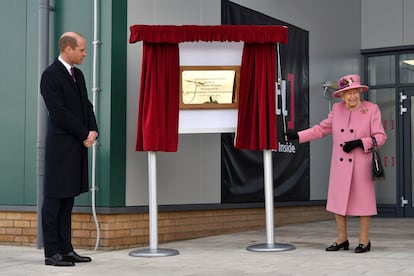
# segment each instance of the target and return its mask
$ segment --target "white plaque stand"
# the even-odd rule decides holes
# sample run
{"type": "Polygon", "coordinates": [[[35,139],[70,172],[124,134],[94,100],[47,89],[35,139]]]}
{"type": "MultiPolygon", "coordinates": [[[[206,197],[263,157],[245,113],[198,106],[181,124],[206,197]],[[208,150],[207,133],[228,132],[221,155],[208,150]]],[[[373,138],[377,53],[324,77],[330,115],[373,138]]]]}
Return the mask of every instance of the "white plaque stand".
{"type": "Polygon", "coordinates": [[[135,250],[130,252],[129,255],[135,257],[159,257],[179,255],[179,251],[172,249],[166,249],[158,248],[158,226],[157,219],[158,215],[157,204],[157,193],[156,170],[156,151],[148,151],[148,167],[149,189],[149,216],[150,244],[150,248],[146,249],[141,249],[135,250]]]}
{"type": "Polygon", "coordinates": [[[279,243],[274,243],[274,219],[273,186],[272,161],[272,154],[271,150],[263,150],[264,176],[265,200],[266,221],[267,243],[252,245],[247,247],[247,250],[251,251],[260,252],[265,252],[284,251],[291,250],[295,249],[295,246],[289,244],[279,243]]]}

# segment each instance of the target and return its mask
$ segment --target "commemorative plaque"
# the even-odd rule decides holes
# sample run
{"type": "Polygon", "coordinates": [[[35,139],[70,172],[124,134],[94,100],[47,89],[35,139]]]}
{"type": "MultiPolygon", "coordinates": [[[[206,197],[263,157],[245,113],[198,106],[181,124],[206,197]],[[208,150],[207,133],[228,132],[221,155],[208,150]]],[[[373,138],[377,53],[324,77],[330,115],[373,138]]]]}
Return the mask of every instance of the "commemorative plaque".
{"type": "Polygon", "coordinates": [[[237,108],[238,89],[240,66],[180,66],[180,109],[209,109],[226,108],[237,108]]]}

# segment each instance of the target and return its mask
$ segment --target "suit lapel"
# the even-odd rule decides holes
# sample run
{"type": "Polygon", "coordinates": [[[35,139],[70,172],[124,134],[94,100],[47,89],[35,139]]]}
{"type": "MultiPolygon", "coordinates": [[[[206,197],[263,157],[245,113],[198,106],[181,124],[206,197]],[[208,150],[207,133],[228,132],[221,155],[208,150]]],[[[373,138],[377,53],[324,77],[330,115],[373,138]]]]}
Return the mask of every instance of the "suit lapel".
{"type": "MultiPolygon", "coordinates": [[[[71,83],[71,84],[76,90],[80,90],[79,89],[75,81],[73,80],[71,75],[63,64],[57,59],[56,58],[56,62],[57,66],[62,73],[65,77],[66,80],[71,83]]],[[[75,79],[76,77],[76,69],[75,71],[75,79]]]]}

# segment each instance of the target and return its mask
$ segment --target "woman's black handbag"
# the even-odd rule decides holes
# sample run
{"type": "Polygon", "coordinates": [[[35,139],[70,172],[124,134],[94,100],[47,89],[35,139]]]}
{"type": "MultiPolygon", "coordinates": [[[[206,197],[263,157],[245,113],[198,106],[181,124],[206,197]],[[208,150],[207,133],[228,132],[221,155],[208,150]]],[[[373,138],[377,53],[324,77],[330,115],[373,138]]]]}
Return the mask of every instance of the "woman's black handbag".
{"type": "Polygon", "coordinates": [[[372,140],[373,146],[372,150],[373,154],[372,157],[372,161],[373,179],[376,180],[384,180],[385,178],[384,168],[383,167],[379,151],[379,148],[376,140],[374,136],[372,136],[372,140]]]}

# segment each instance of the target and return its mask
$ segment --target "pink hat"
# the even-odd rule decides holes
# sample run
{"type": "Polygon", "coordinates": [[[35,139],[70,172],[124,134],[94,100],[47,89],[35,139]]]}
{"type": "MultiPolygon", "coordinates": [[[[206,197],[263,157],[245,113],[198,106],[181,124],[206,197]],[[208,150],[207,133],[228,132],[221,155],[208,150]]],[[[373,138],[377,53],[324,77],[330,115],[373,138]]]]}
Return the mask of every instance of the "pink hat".
{"type": "Polygon", "coordinates": [[[338,87],[338,91],[337,89],[333,94],[333,96],[338,98],[342,96],[342,92],[348,90],[358,88],[360,88],[361,92],[365,92],[368,90],[368,86],[364,85],[361,85],[360,80],[360,76],[358,75],[348,75],[339,79],[337,83],[338,87]]]}

